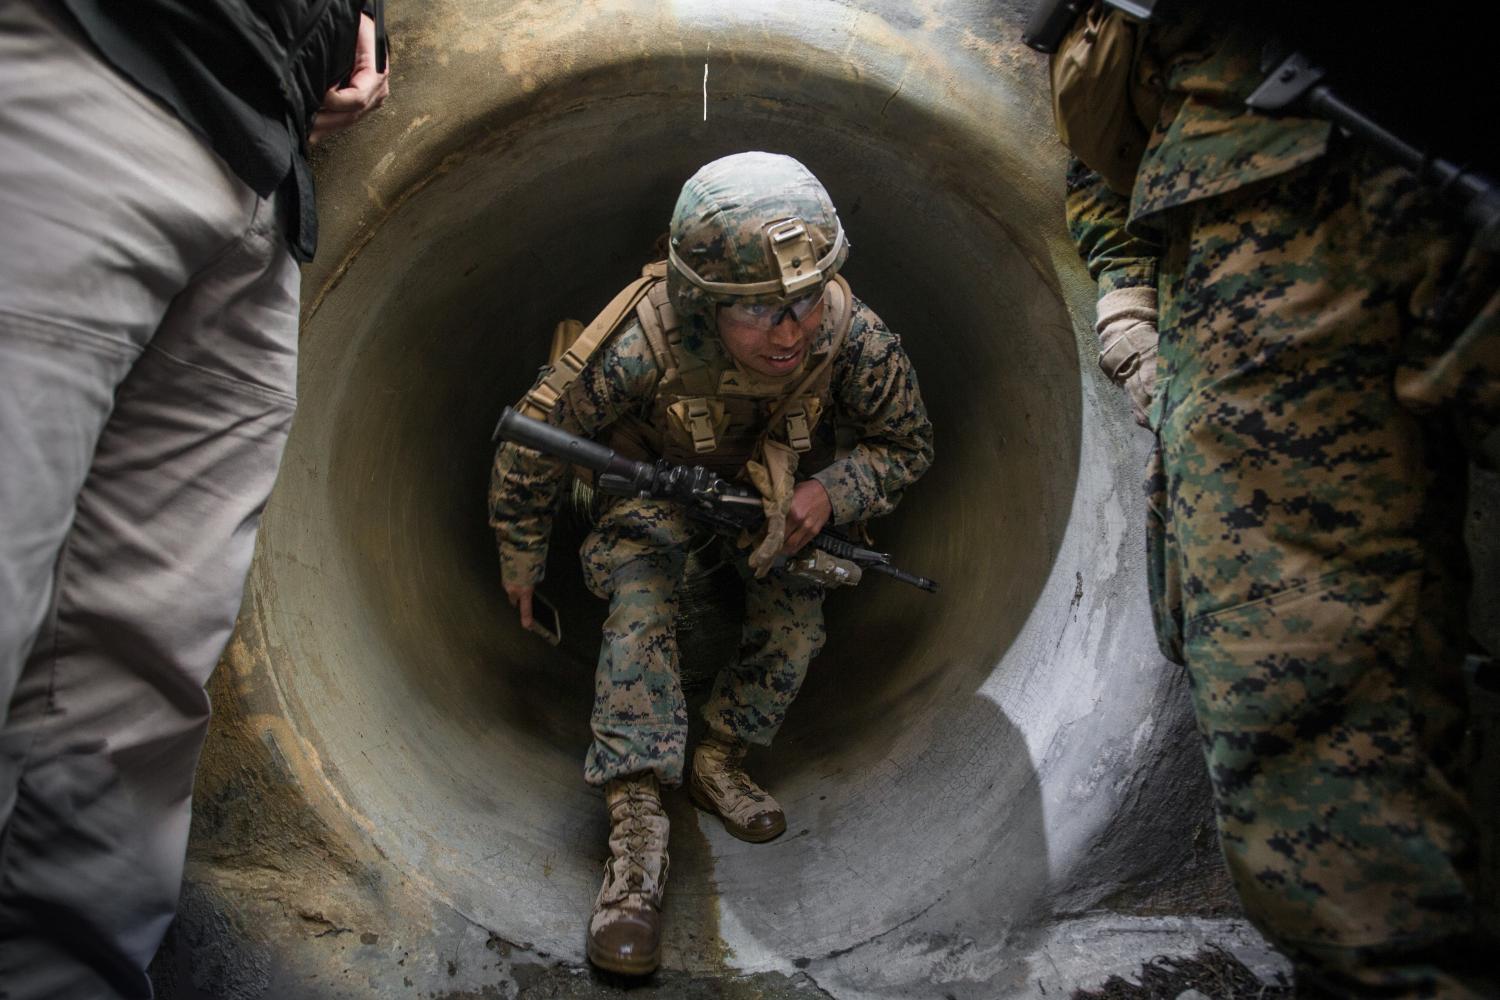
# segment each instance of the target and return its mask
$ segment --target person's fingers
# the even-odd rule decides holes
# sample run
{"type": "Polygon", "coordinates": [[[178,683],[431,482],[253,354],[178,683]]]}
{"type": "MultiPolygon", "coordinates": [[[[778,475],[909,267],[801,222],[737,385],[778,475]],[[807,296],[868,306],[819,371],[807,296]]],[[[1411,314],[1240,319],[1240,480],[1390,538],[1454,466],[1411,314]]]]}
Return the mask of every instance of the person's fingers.
{"type": "Polygon", "coordinates": [[[319,113],[366,112],[379,107],[389,95],[389,84],[387,75],[371,72],[364,74],[357,74],[348,87],[327,90],[319,113]]]}
{"type": "Polygon", "coordinates": [[[518,609],[522,627],[528,629],[533,626],[533,592],[529,588],[518,595],[518,609]]]}
{"type": "Polygon", "coordinates": [[[357,71],[351,78],[349,87],[340,89],[337,93],[356,97],[362,106],[369,109],[376,107],[389,95],[389,73],[379,73],[372,69],[357,71]]]}
{"type": "Polygon", "coordinates": [[[317,114],[322,115],[327,115],[359,111],[364,105],[366,96],[351,88],[345,89],[329,89],[317,114]]]}
{"type": "Polygon", "coordinates": [[[328,136],[357,124],[364,116],[381,107],[390,94],[389,66],[385,72],[375,71],[372,57],[357,59],[356,68],[350,77],[348,86],[331,88],[326,92],[309,134],[309,142],[314,145],[328,136]]]}

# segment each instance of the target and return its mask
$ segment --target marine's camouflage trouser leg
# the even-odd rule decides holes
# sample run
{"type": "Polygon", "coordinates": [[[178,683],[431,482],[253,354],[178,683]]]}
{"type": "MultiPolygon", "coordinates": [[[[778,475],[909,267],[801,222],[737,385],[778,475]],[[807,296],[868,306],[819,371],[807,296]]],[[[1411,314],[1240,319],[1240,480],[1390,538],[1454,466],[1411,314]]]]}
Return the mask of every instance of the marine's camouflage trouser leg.
{"type": "MultiPolygon", "coordinates": [[[[591,724],[594,738],[585,761],[585,780],[594,786],[639,771],[654,771],[662,783],[675,786],[682,781],[688,724],[680,680],[675,624],[678,607],[676,593],[687,553],[698,531],[680,506],[657,501],[629,499],[617,501],[601,517],[581,548],[584,576],[592,592],[610,603],[597,667],[591,724]]],[[[768,745],[798,692],[809,662],[823,644],[822,586],[774,571],[765,578],[746,580],[746,609],[739,660],[719,673],[704,712],[710,726],[724,734],[757,744],[768,745]]]]}
{"type": "Polygon", "coordinates": [[[1462,788],[1464,610],[1468,581],[1461,534],[1468,446],[1493,440],[1500,409],[1500,338],[1495,325],[1494,272],[1470,257],[1463,275],[1483,280],[1454,284],[1463,248],[1407,174],[1348,156],[1334,155],[1285,176],[1173,212],[1161,282],[1161,343],[1150,567],[1162,647],[1187,662],[1216,799],[1220,836],[1232,876],[1252,920],[1336,995],[1500,995],[1500,989],[1454,980],[1457,942],[1472,931],[1476,830],[1462,788]],[[1444,287],[1467,287],[1476,294],[1441,299],[1444,287]],[[1422,949],[1450,955],[1442,971],[1422,949]]]}
{"type": "Polygon", "coordinates": [[[628,499],[615,502],[602,516],[580,550],[585,581],[593,593],[609,602],[595,677],[595,698],[590,722],[594,738],[585,759],[585,780],[601,788],[608,780],[644,771],[654,771],[663,785],[679,785],[682,779],[688,719],[680,681],[675,626],[678,604],[676,593],[694,530],[681,507],[658,501],[628,499]]]}
{"type": "Polygon", "coordinates": [[[756,580],[742,558],[738,562],[745,585],[745,615],[737,659],[718,673],[703,711],[703,719],[713,731],[756,745],[768,746],[785,719],[787,709],[798,694],[810,663],[822,648],[826,637],[822,607],[826,589],[820,584],[775,570],[756,580]]]}

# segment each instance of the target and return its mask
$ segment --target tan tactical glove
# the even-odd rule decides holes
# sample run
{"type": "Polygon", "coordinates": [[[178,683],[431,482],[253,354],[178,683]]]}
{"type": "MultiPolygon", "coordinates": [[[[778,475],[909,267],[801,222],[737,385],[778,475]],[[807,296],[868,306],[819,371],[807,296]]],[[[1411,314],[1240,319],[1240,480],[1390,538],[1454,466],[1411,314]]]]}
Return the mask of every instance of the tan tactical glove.
{"type": "Polygon", "coordinates": [[[1157,326],[1157,294],[1155,288],[1143,287],[1118,288],[1099,297],[1096,329],[1100,345],[1099,366],[1112,382],[1125,388],[1129,395],[1135,420],[1141,427],[1149,427],[1147,415],[1154,392],[1158,337],[1157,326]]]}
{"type": "MultiPolygon", "coordinates": [[[[747,559],[757,578],[764,577],[771,569],[784,544],[787,512],[795,487],[795,472],[799,457],[791,448],[778,442],[767,440],[764,444],[761,461],[751,460],[746,463],[746,470],[756,490],[761,494],[765,516],[765,521],[754,550],[747,559]]],[[[743,537],[742,544],[751,544],[751,538],[743,537]]]]}

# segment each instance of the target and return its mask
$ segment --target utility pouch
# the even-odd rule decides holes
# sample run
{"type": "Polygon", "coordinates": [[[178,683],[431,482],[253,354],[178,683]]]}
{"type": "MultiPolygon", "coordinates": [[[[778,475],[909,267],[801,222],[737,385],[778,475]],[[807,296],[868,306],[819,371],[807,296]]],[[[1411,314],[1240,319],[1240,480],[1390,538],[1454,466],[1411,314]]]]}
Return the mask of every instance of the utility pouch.
{"type": "Polygon", "coordinates": [[[719,435],[726,429],[726,412],[724,402],[719,399],[694,397],[675,401],[667,410],[674,432],[691,443],[695,454],[704,454],[714,451],[717,447],[719,435]]]}
{"type": "Polygon", "coordinates": [[[1065,35],[1051,59],[1050,68],[1054,116],[1060,139],[1083,163],[1100,174],[1111,189],[1124,196],[1130,196],[1139,164],[1164,98],[1158,75],[1142,48],[1147,26],[1102,0],[1096,0],[1065,35]]]}
{"type": "Polygon", "coordinates": [[[806,397],[796,401],[786,411],[786,441],[794,451],[800,454],[810,451],[813,445],[812,434],[818,423],[822,409],[821,401],[816,397],[806,397]]]}

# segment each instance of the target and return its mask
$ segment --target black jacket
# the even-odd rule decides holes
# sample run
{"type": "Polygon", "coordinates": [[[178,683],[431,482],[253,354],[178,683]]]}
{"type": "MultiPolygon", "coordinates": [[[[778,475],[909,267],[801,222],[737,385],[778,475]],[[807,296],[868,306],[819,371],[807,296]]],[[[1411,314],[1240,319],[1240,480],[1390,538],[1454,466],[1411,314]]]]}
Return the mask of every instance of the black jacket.
{"type": "Polygon", "coordinates": [[[352,66],[362,0],[61,0],[105,58],[199,133],[244,181],[263,197],[278,191],[289,244],[297,260],[310,260],[316,245],[316,220],[311,174],[306,158],[308,129],[327,89],[348,75],[352,66]]]}

